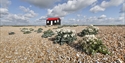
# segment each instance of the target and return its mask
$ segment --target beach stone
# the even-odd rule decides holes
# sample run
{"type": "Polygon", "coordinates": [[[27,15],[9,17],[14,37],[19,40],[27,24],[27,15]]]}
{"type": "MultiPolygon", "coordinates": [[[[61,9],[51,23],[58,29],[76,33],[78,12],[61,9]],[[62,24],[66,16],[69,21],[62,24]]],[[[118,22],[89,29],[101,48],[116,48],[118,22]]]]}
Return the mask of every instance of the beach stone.
{"type": "Polygon", "coordinates": [[[103,60],[108,60],[108,58],[103,58],[103,60]]]}
{"type": "Polygon", "coordinates": [[[76,56],[79,57],[81,56],[77,53],[76,56]]]}
{"type": "Polygon", "coordinates": [[[123,61],[119,59],[117,59],[116,62],[119,63],[123,63],[123,61]]]}

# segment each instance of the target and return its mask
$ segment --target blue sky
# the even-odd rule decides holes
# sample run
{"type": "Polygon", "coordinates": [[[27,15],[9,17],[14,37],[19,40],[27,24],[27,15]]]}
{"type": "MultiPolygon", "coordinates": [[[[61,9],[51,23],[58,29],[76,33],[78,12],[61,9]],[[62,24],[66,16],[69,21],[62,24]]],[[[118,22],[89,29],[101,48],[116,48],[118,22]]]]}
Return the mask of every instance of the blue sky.
{"type": "Polygon", "coordinates": [[[0,0],[0,25],[45,25],[45,20],[49,17],[60,17],[62,21],[62,24],[66,24],[71,25],[75,24],[84,25],[96,24],[97,25],[111,25],[124,24],[125,18],[125,0],[87,0],[89,1],[85,0],[0,0]]]}

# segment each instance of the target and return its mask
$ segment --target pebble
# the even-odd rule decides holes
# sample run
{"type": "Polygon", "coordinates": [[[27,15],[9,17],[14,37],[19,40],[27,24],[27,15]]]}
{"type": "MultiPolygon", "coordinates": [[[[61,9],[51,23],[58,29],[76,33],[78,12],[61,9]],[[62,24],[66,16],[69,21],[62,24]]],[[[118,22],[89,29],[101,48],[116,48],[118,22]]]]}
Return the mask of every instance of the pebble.
{"type": "Polygon", "coordinates": [[[67,60],[71,61],[71,58],[69,57],[67,57],[67,60]]]}
{"type": "Polygon", "coordinates": [[[96,59],[96,63],[99,63],[98,59],[97,61],[96,59]]]}
{"type": "Polygon", "coordinates": [[[125,54],[124,56],[124,62],[125,60],[125,54]]]}
{"type": "Polygon", "coordinates": [[[103,58],[103,60],[108,60],[108,58],[103,58]]]}
{"type": "Polygon", "coordinates": [[[82,63],[82,59],[80,58],[78,58],[78,63],[82,63]]]}
{"type": "Polygon", "coordinates": [[[81,56],[77,53],[76,56],[79,57],[81,56]]]}
{"type": "Polygon", "coordinates": [[[15,53],[14,51],[14,54],[18,54],[17,50],[15,53]]]}
{"type": "Polygon", "coordinates": [[[122,63],[124,62],[119,59],[118,60],[117,58],[116,63],[122,63]]]}
{"type": "Polygon", "coordinates": [[[7,59],[8,57],[8,59],[12,57],[13,56],[6,56],[7,59]]]}
{"type": "Polygon", "coordinates": [[[125,36],[124,37],[125,39],[125,36]]]}
{"type": "Polygon", "coordinates": [[[52,61],[50,61],[50,63],[55,63],[52,61]]]}

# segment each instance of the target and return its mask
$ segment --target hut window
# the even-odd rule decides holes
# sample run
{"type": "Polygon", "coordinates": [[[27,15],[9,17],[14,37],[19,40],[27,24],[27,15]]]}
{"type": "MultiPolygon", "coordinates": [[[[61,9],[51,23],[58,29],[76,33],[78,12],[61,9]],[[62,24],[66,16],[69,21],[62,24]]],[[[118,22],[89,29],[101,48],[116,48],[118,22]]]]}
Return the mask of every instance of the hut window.
{"type": "Polygon", "coordinates": [[[49,21],[46,22],[49,23],[49,21]]]}
{"type": "Polygon", "coordinates": [[[59,20],[56,21],[59,22],[59,20]]]}
{"type": "Polygon", "coordinates": [[[54,21],[55,23],[57,22],[55,21],[54,21]]]}

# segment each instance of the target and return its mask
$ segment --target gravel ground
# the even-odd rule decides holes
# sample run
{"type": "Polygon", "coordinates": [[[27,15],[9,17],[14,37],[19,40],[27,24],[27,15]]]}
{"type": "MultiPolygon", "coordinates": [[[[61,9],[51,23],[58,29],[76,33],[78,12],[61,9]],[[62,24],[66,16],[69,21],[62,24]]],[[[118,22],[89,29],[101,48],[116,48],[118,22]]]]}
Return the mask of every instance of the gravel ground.
{"type": "MultiPolygon", "coordinates": [[[[59,44],[53,44],[53,41],[49,40],[49,38],[43,38],[41,37],[42,33],[39,33],[33,32],[29,34],[23,34],[20,30],[20,28],[24,28],[25,27],[0,27],[0,63],[125,63],[125,26],[98,26],[99,28],[99,34],[97,35],[96,36],[102,40],[104,45],[106,45],[111,53],[113,54],[109,55],[105,55],[98,53],[97,52],[94,56],[92,55],[88,55],[83,52],[78,48],[78,44],[77,42],[83,38],[78,37],[77,41],[73,42],[75,43],[70,45],[65,44],[60,46],[59,44]],[[13,35],[7,35],[9,34],[7,33],[12,31],[16,33],[13,35]]],[[[52,28],[56,28],[55,26],[47,27],[47,28],[43,26],[39,26],[35,27],[31,26],[33,27],[26,27],[26,28],[30,28],[37,29],[41,27],[44,31],[49,29],[56,30],[52,28]]],[[[77,33],[84,29],[86,27],[84,26],[80,26],[76,27],[64,27],[71,29],[76,30],[77,33]]]]}

